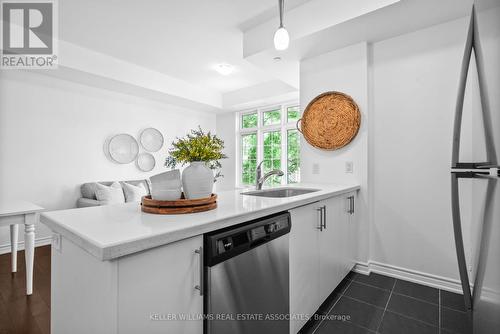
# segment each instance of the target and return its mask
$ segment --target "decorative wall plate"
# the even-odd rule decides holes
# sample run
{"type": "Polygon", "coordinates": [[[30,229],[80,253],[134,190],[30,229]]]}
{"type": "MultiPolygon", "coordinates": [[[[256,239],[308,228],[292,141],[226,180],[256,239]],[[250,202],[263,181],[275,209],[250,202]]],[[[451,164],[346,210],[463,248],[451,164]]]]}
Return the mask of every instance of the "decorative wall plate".
{"type": "Polygon", "coordinates": [[[133,162],[136,158],[138,154],[139,150],[139,146],[136,140],[131,135],[127,134],[118,134],[111,138],[108,145],[108,151],[111,158],[116,162],[121,164],[125,164],[133,162]]]}
{"type": "Polygon", "coordinates": [[[352,141],[359,131],[361,120],[361,115],[358,107],[354,100],[349,96],[339,92],[332,91],[321,94],[315,98],[309,103],[304,112],[301,119],[297,123],[297,129],[301,132],[308,143],[317,148],[328,150],[335,150],[344,147],[352,141]]]}
{"type": "Polygon", "coordinates": [[[143,148],[148,151],[151,152],[156,152],[161,149],[162,145],[163,147],[164,140],[163,136],[160,131],[154,128],[148,128],[144,130],[143,130],[140,135],[140,142],[143,148]]]}
{"type": "Polygon", "coordinates": [[[143,153],[139,154],[137,158],[137,166],[140,170],[144,172],[148,172],[154,169],[156,162],[154,157],[152,154],[143,152],[145,153],[143,153]]]}

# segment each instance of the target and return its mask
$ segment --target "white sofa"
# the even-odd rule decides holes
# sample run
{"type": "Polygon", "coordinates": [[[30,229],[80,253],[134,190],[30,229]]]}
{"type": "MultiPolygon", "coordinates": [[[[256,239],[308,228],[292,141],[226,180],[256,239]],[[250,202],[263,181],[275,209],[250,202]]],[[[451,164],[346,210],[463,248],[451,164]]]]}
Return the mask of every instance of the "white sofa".
{"type": "MultiPolygon", "coordinates": [[[[97,200],[96,195],[96,184],[99,183],[107,186],[111,185],[114,181],[106,181],[102,182],[93,182],[85,183],[81,185],[81,195],[82,197],[77,200],[77,206],[78,208],[104,205],[105,203],[97,200]]],[[[125,182],[130,184],[135,185],[143,184],[149,195],[151,190],[151,189],[149,180],[145,179],[144,180],[140,180],[120,181],[120,185],[125,182]]]]}

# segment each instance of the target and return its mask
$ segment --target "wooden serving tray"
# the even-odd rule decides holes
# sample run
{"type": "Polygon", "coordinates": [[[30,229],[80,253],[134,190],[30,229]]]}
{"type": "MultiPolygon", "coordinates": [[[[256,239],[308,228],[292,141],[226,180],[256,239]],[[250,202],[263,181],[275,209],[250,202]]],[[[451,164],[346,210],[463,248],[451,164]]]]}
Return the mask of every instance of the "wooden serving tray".
{"type": "Polygon", "coordinates": [[[143,212],[154,214],[183,214],[194,213],[212,210],[217,208],[217,194],[212,194],[209,198],[195,199],[185,199],[182,193],[182,199],[171,201],[161,201],[152,199],[150,195],[142,197],[141,208],[143,212]]]}

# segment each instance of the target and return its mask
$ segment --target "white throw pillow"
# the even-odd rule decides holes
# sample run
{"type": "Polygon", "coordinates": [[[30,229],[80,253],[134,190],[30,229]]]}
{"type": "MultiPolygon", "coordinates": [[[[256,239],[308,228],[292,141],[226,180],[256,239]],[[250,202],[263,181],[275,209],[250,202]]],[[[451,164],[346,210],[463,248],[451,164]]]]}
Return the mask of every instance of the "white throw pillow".
{"type": "Polygon", "coordinates": [[[106,186],[99,183],[96,184],[96,190],[95,192],[97,200],[102,202],[105,204],[111,204],[124,203],[125,199],[121,185],[117,182],[113,182],[110,186],[106,186]]]}
{"type": "Polygon", "coordinates": [[[141,183],[137,185],[138,186],[123,182],[123,191],[125,195],[125,201],[128,202],[140,202],[142,198],[142,197],[147,195],[147,191],[142,183],[141,183]]]}

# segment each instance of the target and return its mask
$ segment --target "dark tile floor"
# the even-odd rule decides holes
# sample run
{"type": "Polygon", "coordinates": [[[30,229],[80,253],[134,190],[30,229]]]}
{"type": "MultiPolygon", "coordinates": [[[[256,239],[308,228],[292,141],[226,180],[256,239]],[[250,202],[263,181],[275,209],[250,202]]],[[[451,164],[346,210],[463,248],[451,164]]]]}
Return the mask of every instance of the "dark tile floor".
{"type": "Polygon", "coordinates": [[[368,276],[355,273],[350,273],[319,309],[316,317],[322,320],[309,321],[300,332],[304,334],[366,334],[370,333],[389,334],[468,334],[472,333],[462,296],[457,294],[373,273],[368,276]]]}

